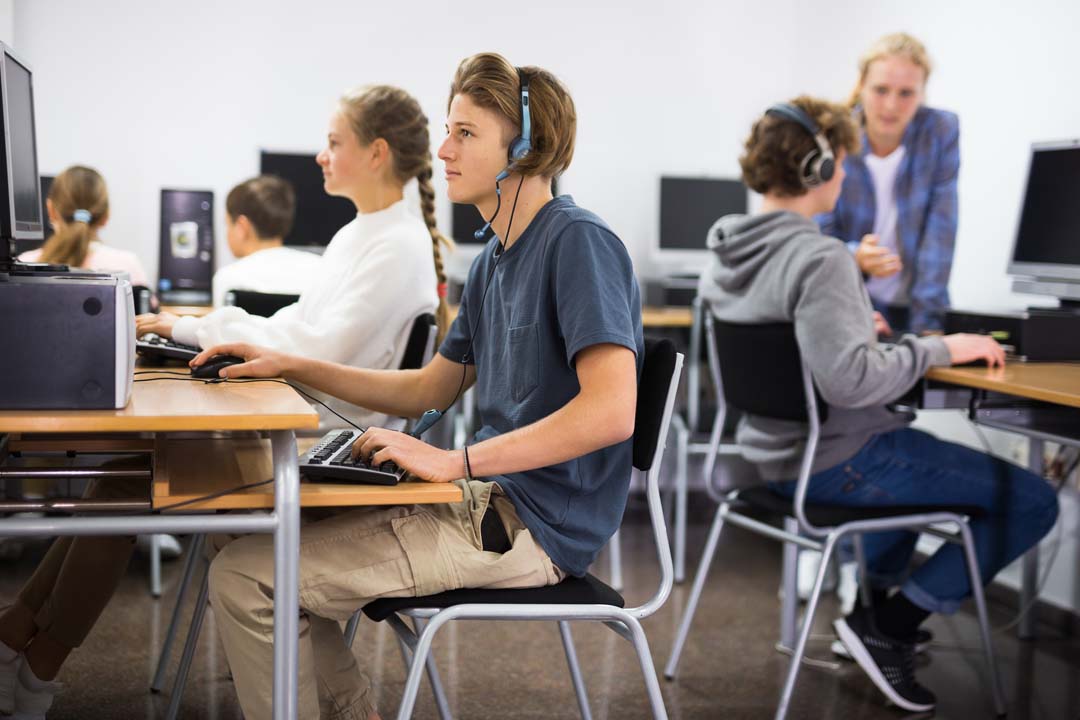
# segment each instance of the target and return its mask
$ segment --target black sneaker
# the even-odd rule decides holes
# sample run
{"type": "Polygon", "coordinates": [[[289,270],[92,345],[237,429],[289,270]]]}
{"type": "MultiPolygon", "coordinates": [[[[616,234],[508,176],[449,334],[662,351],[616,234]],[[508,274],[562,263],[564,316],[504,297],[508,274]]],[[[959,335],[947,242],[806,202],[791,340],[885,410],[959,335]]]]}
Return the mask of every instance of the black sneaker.
{"type": "MultiPolygon", "coordinates": [[[[914,650],[917,655],[926,653],[934,639],[933,633],[929,630],[920,628],[916,632],[914,640],[914,650]]],[[[843,643],[838,639],[831,642],[830,649],[835,656],[853,662],[853,658],[843,643]]]]}
{"type": "Polygon", "coordinates": [[[838,636],[853,658],[888,699],[900,708],[913,712],[924,712],[935,708],[936,698],[932,692],[917,683],[914,676],[914,665],[915,649],[913,644],[900,642],[877,631],[866,612],[857,608],[852,614],[833,622],[838,636]]]}

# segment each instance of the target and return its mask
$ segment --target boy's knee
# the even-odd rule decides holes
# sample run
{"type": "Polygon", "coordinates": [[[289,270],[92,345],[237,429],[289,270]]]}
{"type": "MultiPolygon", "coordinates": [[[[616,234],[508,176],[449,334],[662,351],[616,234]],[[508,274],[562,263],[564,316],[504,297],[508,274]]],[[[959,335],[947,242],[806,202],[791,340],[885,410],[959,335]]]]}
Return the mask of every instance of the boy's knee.
{"type": "Polygon", "coordinates": [[[244,565],[234,552],[229,552],[234,548],[230,545],[221,549],[211,561],[208,571],[208,593],[211,604],[220,611],[229,611],[239,604],[240,599],[250,592],[244,586],[256,586],[255,581],[244,570],[244,565]]]}

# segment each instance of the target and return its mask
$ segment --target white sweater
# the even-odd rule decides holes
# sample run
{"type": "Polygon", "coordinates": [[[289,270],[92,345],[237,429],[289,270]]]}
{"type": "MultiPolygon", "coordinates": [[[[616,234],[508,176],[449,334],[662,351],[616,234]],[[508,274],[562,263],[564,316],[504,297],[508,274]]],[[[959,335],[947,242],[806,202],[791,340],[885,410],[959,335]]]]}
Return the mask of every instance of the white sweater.
{"type": "MultiPolygon", "coordinates": [[[[205,347],[227,342],[245,342],[296,354],[364,368],[393,369],[400,364],[412,322],[420,314],[433,312],[437,305],[437,282],[434,269],[431,236],[423,221],[409,213],[403,200],[379,212],[359,215],[335,234],[321,259],[316,279],[305,289],[298,302],[282,309],[269,319],[250,315],[236,307],[223,307],[201,318],[183,317],[174,325],[173,336],[177,342],[205,347]]],[[[336,410],[362,426],[387,424],[387,417],[338,401],[331,402],[336,410]]],[[[324,426],[342,426],[342,422],[320,408],[324,426]]]]}
{"type": "Polygon", "coordinates": [[[258,292],[300,295],[318,275],[320,255],[287,247],[273,247],[257,251],[217,270],[213,277],[213,303],[216,308],[224,306],[225,295],[231,290],[246,290],[258,292]]]}

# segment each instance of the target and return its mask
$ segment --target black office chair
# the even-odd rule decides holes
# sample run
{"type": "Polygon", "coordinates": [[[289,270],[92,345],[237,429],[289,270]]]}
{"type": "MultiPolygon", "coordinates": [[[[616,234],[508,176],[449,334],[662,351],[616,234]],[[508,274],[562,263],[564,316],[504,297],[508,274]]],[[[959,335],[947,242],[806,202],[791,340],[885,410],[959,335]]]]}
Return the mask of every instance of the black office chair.
{"type": "Polygon", "coordinates": [[[240,308],[252,315],[270,317],[286,306],[296,303],[299,299],[299,295],[276,293],[266,293],[247,290],[231,290],[226,293],[225,299],[226,305],[232,305],[240,308]]]}
{"type": "MultiPolygon", "coordinates": [[[[781,624],[781,647],[793,655],[776,714],[778,720],[785,717],[803,657],[830,558],[841,537],[852,536],[860,569],[864,570],[861,534],[901,529],[930,533],[964,546],[987,661],[994,704],[999,715],[1006,711],[993,652],[982,584],[967,518],[982,511],[967,507],[853,507],[807,503],[806,496],[820,430],[828,416],[828,408],[814,384],[810,370],[801,357],[793,325],[787,323],[741,324],[718,321],[706,306],[705,317],[709,362],[720,404],[715,421],[722,428],[728,404],[751,415],[807,423],[808,432],[793,501],[762,486],[728,492],[717,511],[665,672],[669,680],[674,678],[689,629],[725,521],[785,543],[781,624]],[[822,559],[794,649],[783,647],[795,631],[796,606],[795,573],[797,546],[822,551],[822,559]],[[784,517],[782,530],[732,508],[746,506],[784,517]],[[949,533],[930,526],[942,522],[958,528],[958,533],[949,533]]],[[[869,604],[868,589],[862,585],[863,601],[869,604]]]]}

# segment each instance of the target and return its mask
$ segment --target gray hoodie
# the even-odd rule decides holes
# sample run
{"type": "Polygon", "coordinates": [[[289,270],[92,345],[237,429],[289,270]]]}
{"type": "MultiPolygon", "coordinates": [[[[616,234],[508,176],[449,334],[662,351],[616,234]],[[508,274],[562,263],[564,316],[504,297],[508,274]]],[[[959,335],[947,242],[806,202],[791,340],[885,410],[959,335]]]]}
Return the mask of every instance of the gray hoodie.
{"type": "MultiPolygon", "coordinates": [[[[830,405],[828,421],[823,425],[812,471],[817,472],[837,465],[854,456],[874,435],[906,426],[914,417],[885,407],[908,392],[932,365],[949,365],[949,351],[940,337],[904,336],[895,346],[876,342],[870,301],[856,262],[844,242],[823,235],[813,221],[790,211],[753,215],[731,215],[720,219],[708,232],[707,247],[714,253],[698,288],[718,319],[741,323],[793,322],[800,351],[810,368],[821,397],[830,405]]],[[[798,473],[798,460],[805,446],[806,424],[745,415],[738,425],[737,441],[747,459],[756,464],[765,480],[794,479],[798,473]]]]}

